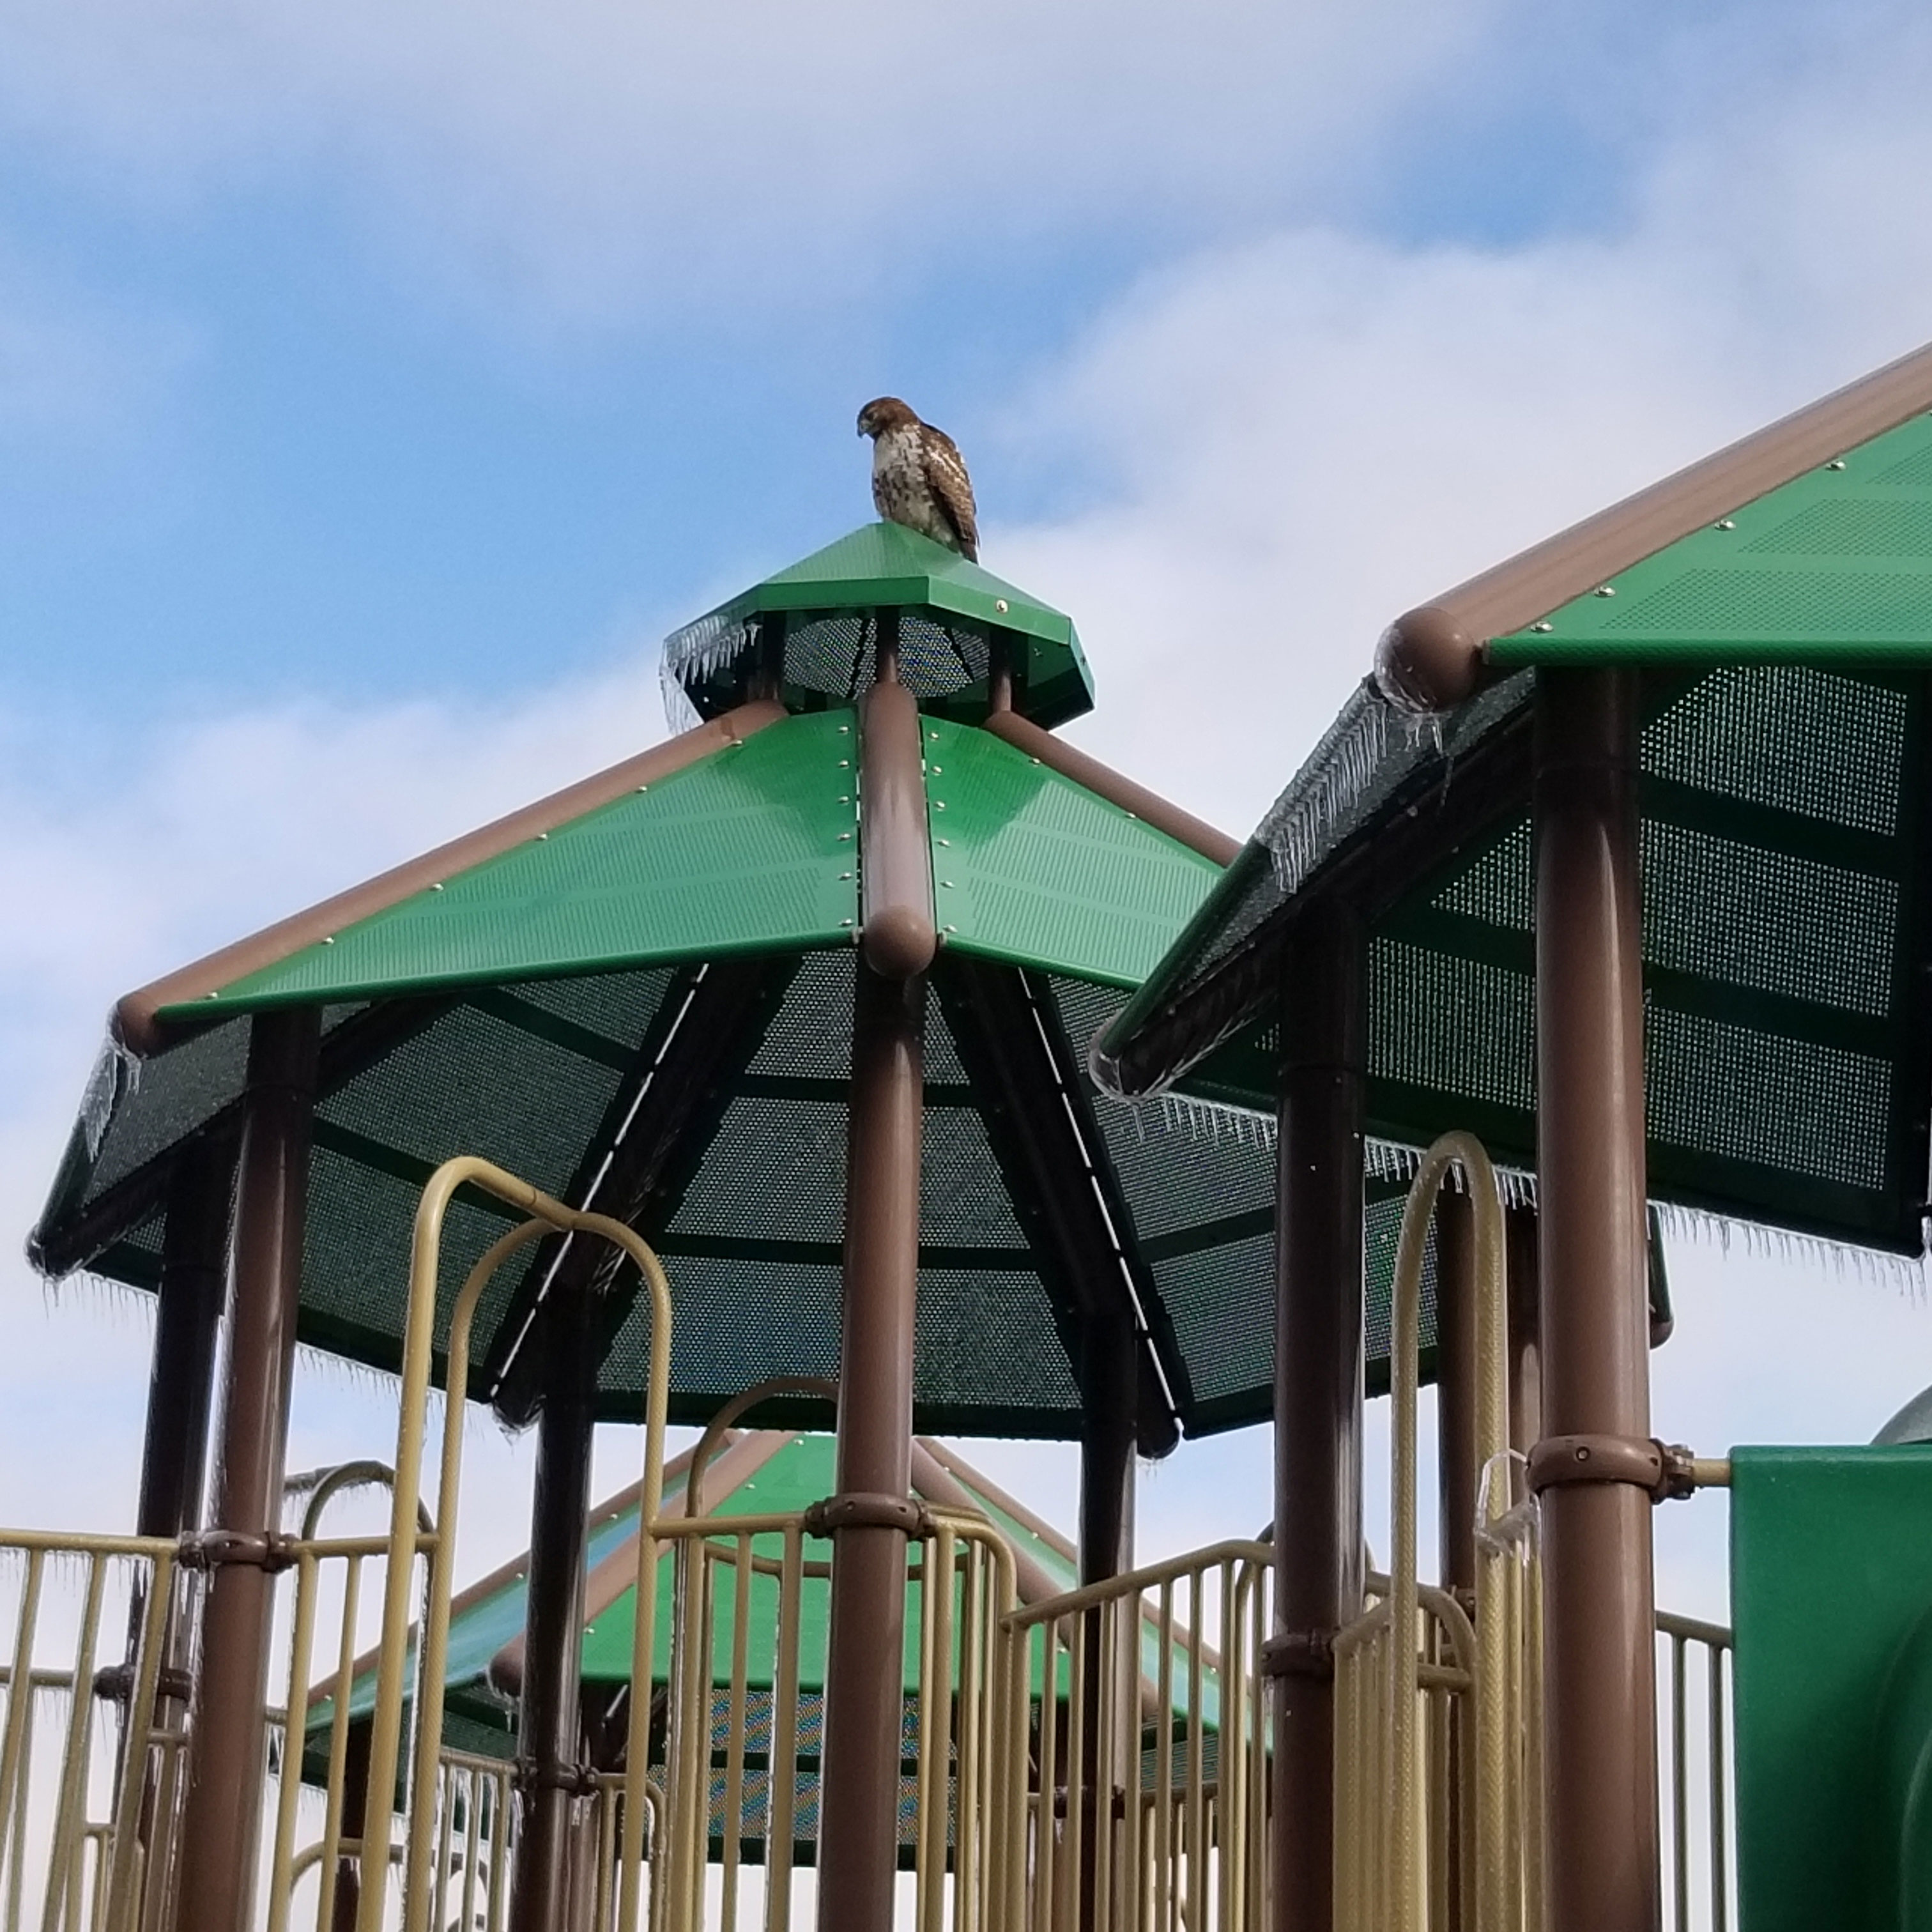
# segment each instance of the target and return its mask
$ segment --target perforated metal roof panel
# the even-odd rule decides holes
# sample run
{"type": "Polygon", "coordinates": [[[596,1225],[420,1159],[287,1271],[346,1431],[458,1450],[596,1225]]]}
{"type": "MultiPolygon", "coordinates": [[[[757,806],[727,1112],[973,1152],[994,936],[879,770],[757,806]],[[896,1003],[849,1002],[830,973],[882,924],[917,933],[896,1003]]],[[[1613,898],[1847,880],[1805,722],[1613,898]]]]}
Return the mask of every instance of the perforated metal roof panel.
{"type": "Polygon", "coordinates": [[[854,854],[857,822],[851,713],[794,716],[658,782],[430,888],[189,1006],[163,1009],[162,1018],[183,1022],[280,1004],[383,995],[677,960],[849,944],[858,908],[854,854]]]}
{"type": "Polygon", "coordinates": [[[937,916],[945,945],[958,950],[1124,988],[1136,986],[1222,875],[1220,867],[987,732],[935,719],[925,720],[927,792],[937,916]]]}
{"type": "Polygon", "coordinates": [[[1840,664],[1932,662],[1932,416],[1920,416],[1731,512],[1550,612],[1544,619],[1490,640],[1489,657],[1502,666],[1533,662],[1736,663],[1828,659],[1840,664]]]}
{"type": "Polygon", "coordinates": [[[1437,716],[1406,716],[1365,685],[1095,1053],[1102,1077],[1132,1094],[1171,1085],[1241,1107],[1273,1107],[1280,940],[1303,906],[1334,892],[1370,912],[1370,1129],[1412,1147],[1453,1126],[1473,1128],[1507,1161],[1530,1166],[1534,1146],[1534,932],[1528,813],[1534,684],[1541,667],[1620,662],[1643,672],[1640,774],[1649,1178],[1654,1198],[1796,1232],[1916,1255],[1924,1250],[1932,1049],[1924,992],[1932,968],[1932,351],[1906,362],[1424,607],[1450,627],[1510,609],[1514,627],[1483,645],[1500,678],[1437,716]],[[1858,439],[1830,440],[1839,418],[1866,425],[1858,439]],[[1616,556],[1606,576],[1578,574],[1616,556]]]}
{"type": "Polygon", "coordinates": [[[1012,703],[1028,718],[1049,728],[1092,709],[1094,683],[1072,623],[1066,615],[936,542],[895,523],[868,524],[766,579],[670,635],[664,646],[667,682],[700,716],[710,718],[742,700],[756,676],[775,671],[787,703],[796,706],[848,702],[872,682],[877,613],[890,610],[900,628],[901,676],[928,711],[968,722],[982,720],[988,710],[989,658],[1001,652],[1012,676],[1012,703]]]}

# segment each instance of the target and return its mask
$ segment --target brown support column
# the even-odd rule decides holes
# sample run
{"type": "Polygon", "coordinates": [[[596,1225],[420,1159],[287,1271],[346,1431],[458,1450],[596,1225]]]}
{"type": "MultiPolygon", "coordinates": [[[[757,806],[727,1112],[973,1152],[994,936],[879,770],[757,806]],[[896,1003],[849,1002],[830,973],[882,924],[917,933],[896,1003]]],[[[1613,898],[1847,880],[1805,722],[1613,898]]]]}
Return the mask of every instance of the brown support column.
{"type": "Polygon", "coordinates": [[[209,1149],[204,1142],[187,1149],[170,1185],[136,1525],[138,1535],[175,1538],[200,1522],[226,1263],[233,1160],[209,1149]]]}
{"type": "Polygon", "coordinates": [[[1508,1318],[1508,1390],[1510,1447],[1526,1457],[1541,1435],[1538,1244],[1540,1238],[1536,1210],[1529,1206],[1508,1209],[1505,1225],[1508,1318]]]}
{"type": "MultiPolygon", "coordinates": [[[[366,1826],[372,1724],[367,1718],[350,1724],[346,1743],[342,1799],[342,1834],[359,1840],[366,1826]]],[[[346,1856],[339,1858],[330,1932],[355,1932],[360,1904],[361,1869],[359,1858],[346,1856]]]]}
{"type": "Polygon", "coordinates": [[[1133,1563],[1138,1363],[1131,1315],[1124,1300],[1087,1316],[1083,1325],[1082,1451],[1078,1552],[1081,1583],[1102,1581],[1131,1569],[1133,1563]]]}
{"type": "Polygon", "coordinates": [[[1645,1139],[1638,830],[1635,789],[1638,683],[1628,670],[1538,671],[1534,800],[1539,1190],[1544,1439],[1532,1470],[1541,1489],[1545,1600],[1546,1726],[1551,1923],[1560,1932],[1652,1932],[1659,1922],[1651,1501],[1642,1472],[1648,1459],[1645,1139]]]}
{"type": "Polygon", "coordinates": [[[842,1346],[838,1418],[837,1496],[825,1514],[834,1538],[818,1872],[820,1932],[887,1932],[892,1924],[900,1767],[908,1530],[916,1515],[910,1498],[914,1325],[919,1241],[925,979],[884,979],[860,959],[856,965],[844,1270],[842,1346]]]}
{"type": "MultiPolygon", "coordinates": [[[[204,1142],[190,1144],[171,1178],[168,1194],[136,1534],[175,1539],[197,1526],[200,1518],[230,1214],[234,1156],[212,1152],[204,1142]]],[[[193,1636],[172,1603],[166,1610],[154,1711],[155,1723],[170,1730],[179,1728],[186,1714],[193,1636]]],[[[131,1595],[125,1666],[120,1696],[131,1701],[146,1610],[145,1587],[137,1586],[131,1595]]],[[[152,1826],[153,1773],[151,1767],[144,1792],[140,1834],[146,1843],[152,1826]]]]}
{"type": "Polygon", "coordinates": [[[301,1272],[320,1014],[312,1007],[259,1014],[250,1024],[246,1120],[239,1158],[229,1296],[229,1335],[212,1520],[216,1562],[209,1571],[190,1733],[189,1778],[179,1858],[178,1924],[202,1932],[241,1932],[250,1918],[266,1759],[264,1708],[273,1609],[272,1576],[262,1561],[279,1522],[301,1272]]]}
{"type": "MultiPolygon", "coordinates": [[[[1083,1331],[1082,1455],[1078,1550],[1079,1582],[1083,1585],[1107,1580],[1132,1569],[1138,1365],[1132,1316],[1124,1301],[1088,1315],[1083,1331]]],[[[1139,1755],[1136,1695],[1139,1672],[1138,1630],[1130,1624],[1124,1636],[1118,1630],[1110,1656],[1105,1645],[1106,1619],[1096,1610],[1083,1618],[1085,1668],[1083,1780],[1087,1798],[1086,1826],[1082,1838],[1080,1923],[1091,1926],[1097,1892],[1096,1864],[1106,1829],[1095,1821],[1096,1800],[1125,1789],[1139,1755]],[[1112,1697],[1112,1762],[1103,1766],[1100,1755],[1102,1701],[1112,1697]]]]}
{"type": "Polygon", "coordinates": [[[1276,1689],[1270,1857],[1275,1932],[1329,1932],[1331,1926],[1333,1691],[1329,1642],[1334,1631],[1358,1612],[1362,1599],[1361,1439],[1364,1379],[1362,1174],[1365,1030],[1364,940],[1360,920],[1349,908],[1321,904],[1304,916],[1286,949],[1280,1006],[1282,1040],[1277,1185],[1275,1412],[1275,1633],[1266,1661],[1276,1689]]]}
{"type": "Polygon", "coordinates": [[[580,1678],[584,1586],[596,1393],[592,1297],[582,1289],[554,1298],[546,1310],[544,1396],[539,1420],[518,1727],[520,1833],[510,1913],[511,1932],[564,1932],[570,1894],[573,1817],[580,1778],[580,1678]]]}

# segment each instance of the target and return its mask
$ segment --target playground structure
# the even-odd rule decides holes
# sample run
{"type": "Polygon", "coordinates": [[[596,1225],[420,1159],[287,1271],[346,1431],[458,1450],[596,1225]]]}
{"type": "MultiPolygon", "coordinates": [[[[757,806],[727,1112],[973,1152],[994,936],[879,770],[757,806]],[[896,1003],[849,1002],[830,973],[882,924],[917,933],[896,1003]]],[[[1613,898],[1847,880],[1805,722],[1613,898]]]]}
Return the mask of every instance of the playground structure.
{"type": "MultiPolygon", "coordinates": [[[[1923,1251],[1931,1085],[1932,854],[1932,351],[1921,352],[1397,620],[1377,666],[1249,844],[1240,848],[1054,736],[1091,698],[1072,625],[1014,586],[892,525],[860,530],[676,634],[667,676],[698,722],[658,748],[124,999],[32,1247],[50,1276],[87,1268],[159,1296],[147,1453],[132,1537],[21,1532],[0,1767],[0,1902],[56,1931],[488,1924],[527,1932],[791,1922],[808,1865],[821,1928],[1313,1932],[1332,1927],[1619,1932],[1728,1923],[1733,1858],[1745,1932],[1807,1923],[1780,1894],[1808,1840],[1790,1794],[1808,1734],[1778,1725],[1797,1658],[1789,1562],[1738,1569],[1736,1844],[1725,1766],[1728,1634],[1655,1612],[1649,1510],[1732,1471],[1652,1438],[1646,1354],[1670,1323],[1651,1204],[1916,1257],[1923,1251]],[[539,1431],[512,1763],[453,1739],[443,1714],[464,1399],[539,1431]],[[389,1534],[356,1540],[282,1520],[288,1386],[298,1340],[400,1377],[389,1534]],[[1133,1465],[1191,1436],[1273,1417],[1272,1534],[1135,1568],[1133,1465]],[[915,1486],[914,1430],[1077,1438],[1083,1472],[1075,1574],[1022,1588],[1013,1530],[985,1495],[915,1486]],[[838,1441],[829,1492],[761,1516],[665,1504],[664,1426],[822,1420],[831,1382],[838,1441]],[[626,1681],[584,1700],[590,1436],[598,1416],[645,1422],[626,1681]],[[1360,1529],[1363,1401],[1392,1393],[1397,1492],[1388,1574],[1368,1573],[1360,1529]],[[1442,1576],[1416,1576],[1414,1395],[1438,1384],[1442,1576]],[[808,1581],[827,1599],[819,1731],[801,1633],[808,1581]],[[361,1606],[377,1602],[380,1630],[351,1775],[361,1606]],[[1664,1650],[1671,1786],[1659,1807],[1658,1649],[1664,1650]]],[[[1848,1762],[1898,1670],[1869,1855],[1828,1898],[1845,1923],[1916,1924],[1918,1639],[1907,1587],[1828,1673],[1848,1762]]],[[[1923,1451],[1834,1461],[1880,1551],[1902,1531],[1923,1451]]],[[[1789,1508],[1745,1454],[1736,1459],[1741,1552],[1789,1508]]]]}

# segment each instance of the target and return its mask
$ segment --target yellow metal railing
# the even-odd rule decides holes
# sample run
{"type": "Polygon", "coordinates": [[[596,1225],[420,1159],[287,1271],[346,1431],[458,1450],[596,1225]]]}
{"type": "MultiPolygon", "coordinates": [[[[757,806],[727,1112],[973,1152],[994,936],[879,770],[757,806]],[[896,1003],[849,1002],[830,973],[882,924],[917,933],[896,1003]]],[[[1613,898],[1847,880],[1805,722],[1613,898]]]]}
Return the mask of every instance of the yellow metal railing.
{"type": "Polygon", "coordinates": [[[1264,1922],[1266,1895],[1266,1731],[1258,1659],[1268,1625],[1272,1554],[1264,1544],[1228,1542],[1016,1610],[1004,1619],[1017,1644],[1009,1666],[1024,1693],[1012,1738],[1012,1780],[1026,1792],[1020,1862],[1004,1874],[1012,1931],[1244,1932],[1264,1922]]]}
{"type": "Polygon", "coordinates": [[[182,1702],[169,1660],[184,1598],[194,1587],[180,1573],[176,1544],[161,1539],[0,1531],[0,1558],[13,1598],[11,1641],[4,1672],[5,1718],[0,1727],[0,1925],[18,1932],[29,1900],[38,1898],[40,1932],[83,1932],[161,1923],[179,1800],[182,1702]],[[118,1704],[122,1736],[114,1738],[99,1718],[118,1704]],[[53,1748],[42,1744],[52,1726],[53,1748]]]}
{"type": "Polygon", "coordinates": [[[1663,1789],[1667,1795],[1665,1840],[1668,1868],[1663,1889],[1669,1932],[1726,1932],[1736,1918],[1730,1683],[1732,1633],[1720,1625],[1660,1611],[1657,1621],[1666,1720],[1660,1741],[1663,1789]]]}
{"type": "MultiPolygon", "coordinates": [[[[657,1553],[652,1532],[662,1510],[664,1424],[668,1382],[671,1312],[668,1286],[654,1252],[630,1228],[609,1216],[574,1210],[487,1161],[467,1156],[445,1162],[426,1184],[415,1220],[374,1710],[371,1714],[363,1867],[380,1847],[384,1867],[397,1838],[392,1803],[404,1748],[402,1707],[412,1687],[415,1736],[404,1828],[403,1932],[428,1932],[435,1889],[430,1865],[439,1838],[437,1810],[456,1498],[459,1492],[470,1328],[478,1300],[498,1267],[549,1231],[608,1240],[637,1264],[652,1302],[632,1682],[650,1684],[657,1553]],[[447,1388],[434,1530],[419,1528],[422,1471],[434,1345],[442,1228],[451,1199],[466,1185],[492,1196],[529,1216],[498,1239],[472,1267],[450,1311],[446,1344],[447,1388]],[[419,1552],[427,1564],[418,1669],[410,1670],[412,1560],[419,1552]]],[[[640,1923],[651,1698],[634,1696],[619,1822],[617,1923],[628,1928],[640,1923]]],[[[361,1888],[356,1932],[383,1932],[386,1888],[367,1883],[361,1888]]]]}
{"type": "MultiPolygon", "coordinates": [[[[658,1540],[676,1546],[677,1570],[662,1844],[653,1863],[650,1924],[655,1932],[694,1932],[700,1925],[737,1928],[745,1919],[744,1870],[755,1858],[763,1880],[762,1924],[776,1932],[790,1923],[804,1794],[805,1724],[817,1725],[824,1659],[801,1654],[804,1586],[829,1576],[829,1564],[806,1557],[808,1532],[800,1514],[661,1520],[658,1540]]],[[[984,1520],[936,1512],[909,1549],[909,1576],[917,1593],[916,1690],[912,1700],[914,1922],[919,1932],[980,1932],[1000,1925],[998,1874],[1011,1868],[1018,1810],[999,1716],[1012,1706],[1003,1615],[1015,1600],[1012,1551],[984,1520]]]]}
{"type": "MultiPolygon", "coordinates": [[[[443,1748],[442,1706],[462,1432],[460,1398],[446,1408],[434,1515],[422,1496],[441,1219],[459,1186],[476,1186],[526,1215],[482,1258],[454,1299],[446,1340],[448,1387],[464,1388],[471,1318],[491,1270],[548,1229],[610,1239],[638,1262],[653,1303],[626,1769],[596,1778],[581,1807],[574,1924],[588,1932],[786,1931],[804,1904],[797,1867],[809,1854],[824,1658],[806,1653],[806,1592],[827,1579],[802,1515],[664,1517],[661,1506],[670,1298],[656,1258],[627,1228],[569,1210],[481,1161],[462,1160],[434,1176],[418,1214],[388,1534],[322,1538],[321,1509],[350,1472],[316,1489],[298,1534],[275,1544],[284,1708],[268,1714],[260,1920],[268,1932],[334,1924],[354,1886],[358,1932],[505,1925],[518,1844],[512,1767],[443,1748]],[[380,1610],[363,1818],[346,1816],[360,1629],[380,1610]],[[653,1694],[657,1574],[673,1562],[668,1684],[653,1694]],[[304,1748],[326,1763],[320,1790],[301,1786],[304,1748]]],[[[1269,1627],[1270,1550],[1228,1543],[1019,1608],[1010,1546],[978,1515],[933,1511],[908,1544],[914,1672],[906,1732],[910,1924],[922,1932],[1249,1932],[1266,1922],[1268,1779],[1261,1646],[1269,1627]]],[[[1354,1932],[1541,1932],[1538,1520],[1502,1438],[1501,1262],[1493,1178],[1474,1142],[1453,1136],[1430,1151],[1406,1211],[1394,1305],[1396,1535],[1391,1572],[1336,1644],[1336,1925],[1354,1932]],[[1476,1202],[1480,1378],[1476,1612],[1414,1576],[1416,1354],[1421,1241],[1436,1190],[1455,1164],[1476,1202]]],[[[193,1541],[0,1531],[0,1932],[169,1932],[187,1730],[186,1634],[200,1586],[193,1541]]],[[[1674,1932],[1728,1923],[1727,1633],[1664,1616],[1671,1690],[1668,1900],[1674,1932]]],[[[701,1454],[688,1494],[702,1510],[701,1454]]]]}
{"type": "Polygon", "coordinates": [[[1336,1924],[1346,1932],[1420,1932],[1453,1921],[1468,1932],[1541,1932],[1543,1854],[1539,1576],[1534,1503],[1514,1498],[1516,1465],[1508,1449],[1503,1216],[1495,1174],[1480,1144],[1468,1134],[1449,1133],[1426,1152],[1406,1202],[1396,1261],[1391,1309],[1392,1550],[1387,1595],[1337,1636],[1335,1846],[1336,1924]],[[1416,1574],[1416,1424],[1422,1269],[1430,1217],[1451,1169],[1460,1169],[1473,1206],[1477,1372],[1473,1406],[1479,1471],[1474,1617],[1441,1592],[1425,1591],[1416,1574]]]}

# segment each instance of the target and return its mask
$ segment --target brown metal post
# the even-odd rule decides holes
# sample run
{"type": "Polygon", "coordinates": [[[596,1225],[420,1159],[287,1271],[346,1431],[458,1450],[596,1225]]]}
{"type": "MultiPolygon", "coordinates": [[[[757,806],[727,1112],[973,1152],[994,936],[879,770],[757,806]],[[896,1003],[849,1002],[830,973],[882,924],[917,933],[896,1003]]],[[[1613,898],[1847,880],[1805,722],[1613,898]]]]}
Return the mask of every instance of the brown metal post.
{"type": "Polygon", "coordinates": [[[1507,1210],[1505,1226],[1508,1302],[1508,1392],[1511,1449],[1526,1456],[1541,1435],[1538,1245],[1540,1239],[1536,1210],[1524,1204],[1507,1210]]]}
{"type": "MultiPolygon", "coordinates": [[[[1138,1361],[1131,1313],[1124,1302],[1088,1314],[1084,1325],[1081,1380],[1082,1405],[1078,1558],[1080,1583],[1106,1581],[1133,1568],[1138,1361]]],[[[1104,1802],[1111,1816],[1112,1793],[1126,1790],[1130,1768],[1138,1760],[1138,1732],[1134,1699],[1139,1672],[1138,1630],[1131,1625],[1106,1652],[1105,1616],[1094,1610],[1083,1618],[1085,1654],[1083,1781],[1088,1804],[1080,1876],[1080,1924],[1092,1926],[1097,1893],[1096,1863],[1109,1833],[1095,1816],[1096,1800],[1104,1802]],[[1100,1756],[1103,1700],[1112,1700],[1112,1762],[1103,1765],[1100,1756]]]]}
{"type": "Polygon", "coordinates": [[[198,1143],[188,1148],[172,1179],[168,1196],[136,1528],[140,1536],[174,1538],[200,1522],[226,1262],[233,1162],[198,1143]]]}
{"type": "MultiPolygon", "coordinates": [[[[343,1836],[361,1839],[367,1820],[372,1721],[367,1718],[351,1723],[347,1736],[341,1806],[343,1836]]],[[[361,1863],[358,1857],[346,1856],[339,1858],[330,1932],[355,1932],[361,1894],[361,1863]]]]}
{"type": "Polygon", "coordinates": [[[518,1727],[520,1832],[510,1911],[511,1932],[562,1932],[569,1901],[574,1814],[582,1780],[580,1694],[584,1586],[596,1400],[593,1306],[590,1293],[580,1292],[554,1298],[546,1311],[544,1395],[539,1422],[518,1727]]]}
{"type": "Polygon", "coordinates": [[[1332,1634],[1358,1612],[1362,1600],[1361,1440],[1364,1385],[1362,1192],[1365,1034],[1364,938],[1359,917],[1346,905],[1312,907],[1291,937],[1285,956],[1280,1004],[1282,1043],[1277,1178],[1275,1414],[1275,1631],[1265,1662],[1276,1684],[1270,1863],[1274,1932],[1329,1932],[1332,1922],[1332,1634]]]}
{"type": "Polygon", "coordinates": [[[1536,979],[1544,1442],[1532,1465],[1541,1495],[1545,1586],[1546,1750],[1551,1923],[1561,1932],[1653,1932],[1659,1921],[1651,1499],[1643,1471],[1649,1460],[1646,1168],[1636,759],[1638,687],[1634,672],[1582,669],[1539,672],[1535,730],[1536,979]]]}
{"type": "Polygon", "coordinates": [[[1082,1584],[1105,1580],[1133,1568],[1138,1355],[1130,1311],[1123,1302],[1088,1315],[1083,1324],[1082,1402],[1078,1559],[1082,1584]]]}
{"type": "Polygon", "coordinates": [[[893,1922],[902,1730],[908,1528],[916,1516],[910,1500],[914,1328],[919,1244],[925,980],[882,978],[861,959],[856,964],[844,1263],[842,1346],[838,1417],[837,1497],[826,1514],[834,1538],[818,1888],[820,1932],[887,1932],[893,1922]]]}
{"type": "MultiPolygon", "coordinates": [[[[172,1539],[197,1526],[200,1518],[231,1208],[233,1154],[216,1154],[204,1142],[190,1143],[171,1178],[168,1194],[136,1534],[172,1539]]],[[[169,1730],[182,1728],[187,1711],[193,1633],[183,1624],[178,1594],[166,1610],[154,1712],[154,1724],[169,1730]]],[[[131,1594],[122,1697],[131,1700],[146,1614],[146,1587],[139,1584],[131,1594]]],[[[146,1773],[140,1830],[144,1844],[150,1839],[155,1772],[151,1765],[146,1773]]]]}
{"type": "Polygon", "coordinates": [[[205,1600],[179,1862],[180,1886],[176,1923],[201,1932],[238,1932],[250,1922],[266,1760],[265,1701],[273,1609],[273,1579],[266,1562],[279,1520],[300,1284],[319,1024],[319,1011],[310,1007],[260,1014],[252,1022],[247,1078],[246,1117],[239,1158],[229,1294],[229,1333],[212,1511],[214,1563],[205,1600]]]}

